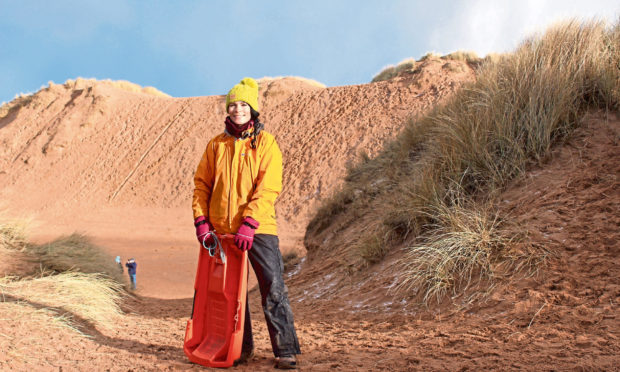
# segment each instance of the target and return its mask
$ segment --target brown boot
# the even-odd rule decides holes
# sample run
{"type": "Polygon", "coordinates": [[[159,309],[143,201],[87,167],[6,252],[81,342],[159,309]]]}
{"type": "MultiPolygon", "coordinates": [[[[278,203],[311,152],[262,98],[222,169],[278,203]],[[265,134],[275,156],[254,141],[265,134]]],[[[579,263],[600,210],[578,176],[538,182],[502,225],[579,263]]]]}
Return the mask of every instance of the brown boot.
{"type": "Polygon", "coordinates": [[[295,355],[286,355],[278,358],[277,365],[276,363],[276,368],[281,369],[297,369],[297,360],[295,355]]]}

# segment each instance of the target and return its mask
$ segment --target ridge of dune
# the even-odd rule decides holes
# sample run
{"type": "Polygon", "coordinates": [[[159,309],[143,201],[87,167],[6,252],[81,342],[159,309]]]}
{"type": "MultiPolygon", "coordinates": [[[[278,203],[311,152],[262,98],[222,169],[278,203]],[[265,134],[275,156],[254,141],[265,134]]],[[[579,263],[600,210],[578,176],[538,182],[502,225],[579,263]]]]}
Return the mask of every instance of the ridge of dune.
{"type": "MultiPolygon", "coordinates": [[[[30,189],[33,184],[46,184],[46,193],[44,203],[34,192],[23,202],[25,207],[49,208],[72,199],[71,203],[85,206],[102,203],[147,206],[154,202],[165,207],[183,206],[191,192],[191,176],[207,140],[222,129],[224,114],[223,96],[171,98],[133,94],[105,83],[76,80],[76,84],[53,85],[36,93],[23,105],[0,119],[2,150],[0,154],[0,183],[7,198],[30,189]]],[[[385,139],[395,134],[411,112],[421,112],[454,90],[461,82],[474,78],[471,69],[457,73],[441,70],[438,62],[431,66],[421,76],[421,80],[404,83],[400,81],[341,87],[322,88],[299,79],[287,78],[271,80],[261,89],[262,121],[266,123],[266,129],[275,135],[285,155],[285,189],[278,203],[285,217],[293,216],[291,212],[308,204],[304,201],[323,197],[332,191],[335,178],[341,176],[345,164],[363,150],[372,155],[378,151],[385,139]],[[307,177],[308,170],[331,167],[317,177],[307,177]],[[300,173],[305,175],[305,180],[299,180],[300,173]],[[308,186],[301,185],[299,181],[307,182],[308,186]]]]}
{"type": "MultiPolygon", "coordinates": [[[[10,109],[0,119],[0,199],[7,201],[7,209],[15,213],[33,215],[40,223],[34,237],[40,240],[79,231],[89,234],[112,251],[142,256],[147,268],[155,268],[162,256],[176,262],[177,255],[184,257],[165,276],[152,279],[158,288],[148,294],[157,295],[166,280],[185,282],[186,291],[190,289],[195,258],[187,252],[193,252],[193,229],[191,223],[191,200],[194,172],[207,141],[223,130],[225,96],[175,98],[136,93],[111,84],[79,79],[75,84],[52,85],[9,105],[10,109]],[[173,279],[183,267],[183,279],[173,279]]],[[[416,75],[370,84],[324,88],[312,81],[290,77],[263,80],[260,89],[261,119],[276,138],[284,155],[284,187],[276,205],[282,250],[303,254],[302,239],[305,227],[318,202],[333,192],[339,185],[348,163],[355,161],[362,151],[372,156],[378,152],[386,141],[397,134],[411,113],[422,113],[453,92],[464,82],[474,80],[474,72],[465,62],[460,69],[446,68],[447,64],[454,65],[455,61],[427,60],[416,75]]]]}

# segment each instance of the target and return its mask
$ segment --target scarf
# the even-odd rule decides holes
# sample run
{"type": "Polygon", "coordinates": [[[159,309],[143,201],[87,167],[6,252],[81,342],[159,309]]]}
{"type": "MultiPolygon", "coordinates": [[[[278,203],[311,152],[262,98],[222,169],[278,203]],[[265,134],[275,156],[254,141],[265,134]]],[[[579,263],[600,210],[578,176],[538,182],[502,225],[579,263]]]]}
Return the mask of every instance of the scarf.
{"type": "Polygon", "coordinates": [[[233,122],[230,118],[231,117],[226,117],[225,124],[225,126],[226,132],[233,136],[237,138],[241,138],[243,135],[243,133],[254,126],[254,120],[251,120],[246,123],[242,125],[238,125],[233,122]]]}

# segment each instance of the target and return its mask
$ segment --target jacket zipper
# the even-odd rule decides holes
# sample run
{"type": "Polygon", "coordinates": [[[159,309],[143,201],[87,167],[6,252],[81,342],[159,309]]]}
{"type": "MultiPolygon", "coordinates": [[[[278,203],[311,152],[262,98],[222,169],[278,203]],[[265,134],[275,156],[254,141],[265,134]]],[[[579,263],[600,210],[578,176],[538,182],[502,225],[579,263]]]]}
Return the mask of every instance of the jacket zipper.
{"type": "Polygon", "coordinates": [[[231,199],[233,184],[233,169],[236,152],[237,143],[238,139],[234,137],[233,144],[233,152],[230,165],[231,165],[230,170],[230,181],[229,188],[228,209],[228,217],[229,229],[232,233],[232,219],[231,221],[232,214],[231,205],[232,207],[231,199]]]}

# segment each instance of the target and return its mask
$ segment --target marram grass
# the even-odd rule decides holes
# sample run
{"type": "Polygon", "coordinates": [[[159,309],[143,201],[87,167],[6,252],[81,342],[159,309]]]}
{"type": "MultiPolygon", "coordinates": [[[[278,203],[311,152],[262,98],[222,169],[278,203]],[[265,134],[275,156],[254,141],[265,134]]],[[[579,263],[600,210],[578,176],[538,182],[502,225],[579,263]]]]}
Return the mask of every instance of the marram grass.
{"type": "MultiPolygon", "coordinates": [[[[366,244],[351,245],[359,250],[358,255],[370,263],[379,261],[394,247],[404,244],[410,247],[402,266],[403,291],[425,293],[425,299],[440,298],[466,285],[475,276],[492,276],[489,262],[500,259],[522,232],[505,235],[502,216],[486,220],[485,229],[463,229],[462,225],[452,223],[454,213],[476,220],[475,216],[497,197],[510,181],[521,176],[530,165],[544,162],[549,157],[553,146],[567,139],[588,110],[618,110],[620,106],[620,20],[611,26],[598,21],[584,22],[570,21],[554,26],[542,35],[525,40],[515,51],[496,58],[485,59],[478,72],[476,81],[465,85],[443,104],[436,107],[424,117],[409,120],[399,135],[375,158],[362,160],[349,170],[341,191],[325,202],[309,225],[307,234],[319,234],[335,220],[363,218],[374,221],[357,240],[373,242],[370,255],[366,244]],[[466,208],[470,211],[454,212],[455,208],[466,208]]],[[[526,262],[541,262],[534,257],[525,258],[526,262]]],[[[545,254],[529,251],[531,255],[545,254]]]]}
{"type": "Polygon", "coordinates": [[[69,271],[73,271],[85,273],[99,273],[122,283],[122,276],[112,256],[105,252],[103,248],[93,243],[91,239],[87,236],[79,233],[75,233],[70,235],[60,237],[50,242],[39,245],[28,245],[26,251],[33,255],[35,261],[45,270],[52,271],[58,273],[69,271]]]}
{"type": "Polygon", "coordinates": [[[0,212],[0,248],[5,249],[11,249],[18,250],[24,248],[27,244],[27,233],[28,227],[31,223],[31,221],[26,219],[13,219],[4,216],[4,212],[0,212]]]}
{"type": "Polygon", "coordinates": [[[13,302],[20,302],[42,308],[47,308],[65,311],[59,316],[70,317],[78,317],[99,327],[112,328],[114,322],[122,313],[120,306],[122,285],[117,282],[98,274],[88,274],[73,272],[66,272],[56,275],[44,276],[32,279],[21,279],[9,277],[0,278],[0,292],[5,300],[10,297],[13,302]]]}

